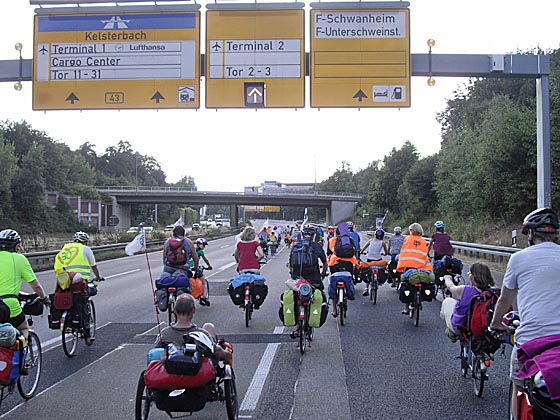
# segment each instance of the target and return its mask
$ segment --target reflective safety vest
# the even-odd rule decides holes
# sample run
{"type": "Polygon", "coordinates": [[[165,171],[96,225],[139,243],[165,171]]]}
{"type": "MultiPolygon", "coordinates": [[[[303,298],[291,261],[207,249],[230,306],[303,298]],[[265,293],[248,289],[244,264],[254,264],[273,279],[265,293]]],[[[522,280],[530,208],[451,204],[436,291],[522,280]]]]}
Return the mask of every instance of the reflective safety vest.
{"type": "Polygon", "coordinates": [[[90,265],[84,254],[84,244],[76,242],[66,244],[56,256],[54,265],[55,273],[64,270],[68,272],[81,273],[83,279],[87,281],[90,279],[90,265]]]}
{"type": "Polygon", "coordinates": [[[397,270],[399,272],[403,272],[405,268],[425,269],[432,273],[432,268],[430,260],[428,257],[428,248],[425,239],[418,235],[410,235],[406,238],[401,250],[397,270]]]}

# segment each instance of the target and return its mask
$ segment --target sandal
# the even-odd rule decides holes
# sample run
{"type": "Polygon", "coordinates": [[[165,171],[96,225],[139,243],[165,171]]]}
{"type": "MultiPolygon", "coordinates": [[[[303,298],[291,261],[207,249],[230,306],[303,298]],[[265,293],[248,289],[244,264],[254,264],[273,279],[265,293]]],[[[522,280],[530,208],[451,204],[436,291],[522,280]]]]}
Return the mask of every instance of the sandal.
{"type": "Polygon", "coordinates": [[[409,311],[404,310],[403,309],[401,313],[404,315],[409,315],[409,311]]]}
{"type": "Polygon", "coordinates": [[[333,313],[335,312],[331,313],[331,314],[335,319],[338,315],[338,313],[333,313]]]}
{"type": "Polygon", "coordinates": [[[369,289],[365,289],[362,294],[362,296],[368,296],[369,294],[369,289]]]}

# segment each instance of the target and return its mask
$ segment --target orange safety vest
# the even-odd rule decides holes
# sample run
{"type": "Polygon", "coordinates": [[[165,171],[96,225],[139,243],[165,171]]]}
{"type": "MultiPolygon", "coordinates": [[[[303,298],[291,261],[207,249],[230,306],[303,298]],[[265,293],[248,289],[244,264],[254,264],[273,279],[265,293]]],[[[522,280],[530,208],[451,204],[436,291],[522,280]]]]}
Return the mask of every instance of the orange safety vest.
{"type": "Polygon", "coordinates": [[[432,273],[432,268],[430,260],[428,257],[428,248],[425,239],[418,235],[409,235],[405,240],[400,252],[397,270],[399,272],[403,272],[405,268],[425,269],[432,273]]]}

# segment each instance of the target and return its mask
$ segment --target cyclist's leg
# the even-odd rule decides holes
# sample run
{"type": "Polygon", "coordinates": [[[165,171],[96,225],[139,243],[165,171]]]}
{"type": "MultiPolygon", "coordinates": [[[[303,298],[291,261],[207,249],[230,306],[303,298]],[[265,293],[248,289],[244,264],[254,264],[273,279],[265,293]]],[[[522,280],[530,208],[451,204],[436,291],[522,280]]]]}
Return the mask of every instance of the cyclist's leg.
{"type": "Polygon", "coordinates": [[[20,314],[10,318],[8,322],[18,330],[19,330],[26,340],[28,339],[29,333],[29,326],[24,314],[21,312],[20,314]]]}

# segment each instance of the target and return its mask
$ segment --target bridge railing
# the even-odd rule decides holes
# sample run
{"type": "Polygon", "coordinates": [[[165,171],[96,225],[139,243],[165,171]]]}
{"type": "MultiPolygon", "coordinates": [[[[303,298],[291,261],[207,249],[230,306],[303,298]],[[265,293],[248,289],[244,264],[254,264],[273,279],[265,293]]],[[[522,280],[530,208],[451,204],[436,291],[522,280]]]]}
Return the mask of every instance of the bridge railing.
{"type": "Polygon", "coordinates": [[[147,186],[98,186],[97,191],[105,193],[148,193],[152,192],[157,193],[181,193],[212,194],[249,195],[247,196],[291,195],[321,197],[348,197],[360,200],[363,196],[362,194],[339,192],[330,192],[306,190],[288,190],[280,189],[276,190],[272,189],[261,192],[236,192],[206,191],[200,191],[192,188],[182,187],[147,186]]]}

